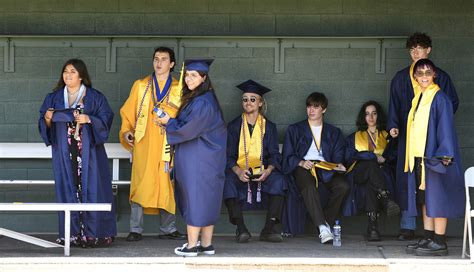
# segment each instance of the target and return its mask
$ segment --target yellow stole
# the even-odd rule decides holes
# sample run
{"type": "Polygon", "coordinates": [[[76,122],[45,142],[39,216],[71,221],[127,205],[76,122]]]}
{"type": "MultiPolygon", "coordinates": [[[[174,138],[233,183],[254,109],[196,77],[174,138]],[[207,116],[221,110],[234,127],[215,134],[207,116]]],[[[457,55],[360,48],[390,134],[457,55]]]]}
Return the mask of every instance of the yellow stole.
{"type": "Polygon", "coordinates": [[[263,149],[263,138],[265,134],[265,129],[266,121],[264,117],[260,114],[258,116],[253,130],[252,137],[250,134],[245,112],[242,115],[242,123],[240,132],[239,147],[237,164],[241,169],[245,169],[252,168],[253,174],[260,174],[264,170],[263,167],[262,155],[263,149]]]}
{"type": "Polygon", "coordinates": [[[388,133],[386,131],[382,130],[383,131],[379,131],[376,140],[374,140],[368,131],[357,131],[355,134],[355,148],[358,152],[369,151],[369,136],[371,141],[376,146],[372,149],[375,154],[382,155],[388,143],[387,138],[388,133]]]}
{"type": "Polygon", "coordinates": [[[419,189],[424,191],[425,187],[425,179],[424,156],[426,144],[431,105],[435,95],[441,88],[433,82],[423,93],[421,100],[420,102],[419,99],[422,93],[421,88],[418,84],[414,87],[415,92],[415,96],[412,101],[412,106],[409,113],[407,123],[406,148],[405,166],[404,169],[405,172],[413,172],[415,157],[419,157],[422,158],[422,168],[421,183],[419,189]]]}
{"type": "MultiPolygon", "coordinates": [[[[388,143],[387,138],[388,132],[383,130],[378,132],[376,141],[374,140],[368,131],[357,131],[355,134],[354,144],[354,148],[359,152],[370,151],[369,144],[375,143],[375,147],[372,149],[375,154],[382,155],[388,143]],[[368,142],[370,138],[370,143],[368,142]]],[[[347,171],[348,172],[352,171],[358,161],[354,161],[347,171]]]]}
{"type": "Polygon", "coordinates": [[[135,127],[134,135],[135,139],[135,143],[139,143],[145,134],[148,117],[149,106],[151,98],[151,93],[150,89],[152,85],[152,77],[149,75],[146,81],[147,82],[146,86],[143,85],[139,87],[138,96],[137,96],[139,100],[137,104],[136,114],[138,115],[136,120],[135,127]]]}
{"type": "MultiPolygon", "coordinates": [[[[142,85],[139,90],[138,95],[139,102],[138,100],[136,112],[137,114],[141,112],[136,121],[135,131],[134,134],[136,143],[140,142],[144,136],[146,129],[148,116],[147,112],[148,113],[154,105],[150,105],[151,95],[154,95],[154,91],[156,87],[152,81],[152,77],[150,76],[146,80],[147,84],[146,87],[142,85]]],[[[173,79],[169,90],[166,96],[160,101],[159,100],[157,106],[161,108],[168,113],[171,118],[175,118],[177,113],[178,107],[169,103],[169,98],[172,94],[175,97],[181,94],[181,89],[176,87],[180,84],[173,79]]],[[[166,134],[163,139],[162,160],[168,162],[171,160],[170,145],[168,144],[166,134]]],[[[166,81],[159,81],[160,89],[164,86],[166,81]]]]}

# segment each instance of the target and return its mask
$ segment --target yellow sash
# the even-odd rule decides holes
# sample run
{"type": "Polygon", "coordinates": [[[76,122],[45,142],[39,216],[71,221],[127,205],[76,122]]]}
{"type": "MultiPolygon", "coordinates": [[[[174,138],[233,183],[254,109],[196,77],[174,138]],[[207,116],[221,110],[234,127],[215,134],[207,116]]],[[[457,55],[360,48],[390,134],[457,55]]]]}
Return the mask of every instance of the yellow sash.
{"type": "Polygon", "coordinates": [[[425,179],[424,156],[426,144],[431,105],[435,95],[440,89],[438,85],[433,82],[424,92],[418,107],[417,107],[420,96],[422,94],[420,85],[416,85],[414,89],[415,91],[415,96],[412,101],[412,106],[409,113],[407,123],[406,148],[405,166],[404,169],[405,172],[413,172],[415,157],[419,157],[422,158],[422,168],[421,183],[419,189],[424,191],[425,187],[425,179]]]}
{"type": "Polygon", "coordinates": [[[253,131],[252,136],[250,136],[245,112],[242,115],[242,123],[240,132],[239,147],[238,158],[237,162],[238,166],[242,169],[252,168],[253,174],[260,174],[263,170],[262,154],[263,150],[263,138],[265,134],[265,129],[266,121],[264,117],[260,114],[258,115],[253,131]]]}
{"type": "Polygon", "coordinates": [[[137,104],[136,113],[138,115],[136,121],[134,135],[135,139],[135,143],[139,143],[145,134],[148,117],[149,106],[151,98],[151,93],[150,89],[152,88],[152,77],[148,76],[145,81],[141,81],[141,85],[139,88],[137,99],[139,100],[137,104]],[[147,82],[145,86],[144,82],[147,82]]]}
{"type": "Polygon", "coordinates": [[[371,140],[375,145],[374,149],[373,150],[375,154],[382,155],[387,145],[387,137],[388,133],[386,131],[382,130],[383,131],[379,131],[377,137],[375,141],[367,131],[357,131],[355,134],[355,148],[358,152],[369,151],[369,136],[371,140]]]}
{"type": "MultiPolygon", "coordinates": [[[[388,132],[383,130],[378,132],[377,138],[375,141],[369,133],[368,131],[357,131],[355,134],[354,147],[358,152],[369,151],[369,136],[372,143],[375,143],[375,147],[373,149],[374,154],[382,155],[388,143],[387,138],[388,132]]],[[[357,161],[352,163],[347,172],[351,172],[356,165],[357,161]]]]}

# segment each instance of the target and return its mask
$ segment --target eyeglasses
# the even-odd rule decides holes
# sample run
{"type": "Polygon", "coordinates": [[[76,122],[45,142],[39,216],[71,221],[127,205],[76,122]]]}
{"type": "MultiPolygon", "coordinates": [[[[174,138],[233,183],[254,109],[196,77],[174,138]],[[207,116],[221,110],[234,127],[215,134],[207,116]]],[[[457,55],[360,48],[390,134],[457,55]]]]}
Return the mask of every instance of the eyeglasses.
{"type": "Polygon", "coordinates": [[[242,97],[242,102],[245,103],[249,102],[250,101],[251,103],[255,103],[257,100],[257,98],[255,97],[249,97],[251,98],[244,97],[243,99],[242,97]]]}
{"type": "Polygon", "coordinates": [[[429,77],[434,75],[434,72],[430,70],[428,70],[424,72],[420,71],[416,71],[415,74],[416,77],[420,77],[427,76],[429,77]]]}

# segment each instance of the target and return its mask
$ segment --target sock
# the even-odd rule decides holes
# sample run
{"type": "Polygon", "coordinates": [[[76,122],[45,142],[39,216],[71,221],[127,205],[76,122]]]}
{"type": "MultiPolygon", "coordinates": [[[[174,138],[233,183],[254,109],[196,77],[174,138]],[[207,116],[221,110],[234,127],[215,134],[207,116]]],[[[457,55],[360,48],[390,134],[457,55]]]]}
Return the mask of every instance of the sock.
{"type": "Polygon", "coordinates": [[[425,228],[424,233],[424,239],[433,239],[435,235],[434,231],[426,230],[425,228]]]}
{"type": "Polygon", "coordinates": [[[438,244],[446,244],[446,235],[442,235],[438,234],[435,233],[434,236],[434,241],[438,244]]]}

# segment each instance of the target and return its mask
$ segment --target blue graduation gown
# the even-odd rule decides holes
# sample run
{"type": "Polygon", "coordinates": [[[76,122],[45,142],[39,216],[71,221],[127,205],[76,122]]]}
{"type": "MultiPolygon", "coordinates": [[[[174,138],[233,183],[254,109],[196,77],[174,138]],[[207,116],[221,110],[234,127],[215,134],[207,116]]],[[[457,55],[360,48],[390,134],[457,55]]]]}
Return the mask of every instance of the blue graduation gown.
{"type": "MultiPolygon", "coordinates": [[[[281,172],[281,157],[278,145],[278,136],[276,126],[275,124],[266,118],[265,133],[263,140],[263,163],[266,169],[269,165],[273,165],[275,168],[262,184],[262,192],[269,194],[284,196],[287,188],[285,177],[281,172]]],[[[235,198],[246,203],[247,197],[247,183],[241,182],[235,173],[233,172],[232,167],[237,166],[242,119],[241,115],[229,123],[227,127],[227,152],[226,173],[226,177],[224,189],[224,199],[235,198]]],[[[252,203],[256,204],[256,187],[257,183],[253,182],[252,187],[253,199],[252,203]]],[[[261,137],[254,133],[252,137],[261,137]]]]}
{"type": "MultiPolygon", "coordinates": [[[[412,100],[414,97],[414,92],[409,74],[410,66],[398,71],[391,81],[389,107],[387,125],[387,131],[393,128],[399,128],[398,143],[396,177],[396,198],[399,202],[407,188],[407,175],[404,171],[406,142],[406,127],[408,115],[411,107],[412,100]]],[[[453,113],[455,113],[459,104],[459,100],[453,83],[447,73],[439,68],[437,68],[437,76],[435,79],[435,83],[439,85],[441,89],[449,98],[452,104],[453,113]]]]}
{"type": "MultiPolygon", "coordinates": [[[[114,204],[112,192],[111,178],[107,156],[104,145],[108,138],[114,114],[103,94],[92,88],[87,88],[86,95],[83,99],[84,105],[84,113],[88,115],[91,120],[91,124],[82,124],[82,203],[110,203],[114,204]]],[[[47,146],[52,145],[52,159],[55,182],[56,200],[60,203],[77,203],[76,192],[76,187],[73,176],[67,136],[67,122],[73,121],[72,111],[54,112],[51,128],[47,128],[44,118],[44,115],[48,108],[64,109],[64,101],[63,90],[58,90],[47,95],[40,110],[39,125],[40,135],[47,146]]],[[[83,221],[85,225],[85,236],[97,238],[116,236],[115,208],[112,204],[112,212],[83,212],[83,221]]],[[[78,213],[73,212],[71,216],[71,235],[78,234],[80,229],[78,213]]],[[[59,212],[59,236],[64,239],[64,214],[59,212]]]]}
{"type": "Polygon", "coordinates": [[[181,111],[177,117],[169,120],[166,129],[167,140],[175,149],[174,168],[176,180],[175,185],[175,192],[177,200],[177,205],[187,225],[202,227],[216,224],[218,220],[221,208],[225,176],[226,150],[226,141],[227,137],[225,123],[221,115],[217,101],[211,90],[195,98],[181,111]]]}
{"type": "MultiPolygon", "coordinates": [[[[434,217],[453,218],[463,216],[465,209],[465,195],[464,178],[458,142],[454,124],[454,117],[451,100],[445,93],[438,91],[435,96],[431,105],[425,154],[426,158],[434,158],[431,160],[425,159],[425,197],[427,213],[428,217],[434,217]],[[440,162],[434,159],[442,156],[453,157],[454,164],[449,166],[445,166],[440,162]]],[[[408,188],[404,193],[401,203],[402,209],[407,210],[410,216],[417,216],[416,201],[416,184],[415,173],[408,173],[408,188]]]]}
{"type": "MultiPolygon", "coordinates": [[[[298,163],[303,160],[313,141],[312,133],[307,120],[303,120],[288,127],[285,136],[282,154],[282,167],[283,173],[288,175],[289,180],[287,196],[282,218],[283,232],[294,234],[303,233],[306,217],[306,209],[297,187],[293,180],[293,171],[298,167],[298,163]]],[[[329,162],[338,163],[343,163],[345,152],[345,144],[341,129],[324,122],[322,132],[321,146],[324,159],[329,162]]],[[[329,182],[334,172],[320,169],[317,170],[319,182],[329,182]]],[[[327,204],[328,198],[328,192],[324,186],[319,186],[318,189],[323,207],[327,204]]]]}
{"type": "MultiPolygon", "coordinates": [[[[365,207],[366,199],[366,186],[363,184],[354,184],[354,178],[353,171],[347,173],[346,177],[351,187],[350,193],[344,205],[344,215],[347,216],[356,215],[358,211],[359,211],[365,207]]],[[[391,139],[387,145],[382,155],[387,160],[381,165],[381,169],[385,178],[385,185],[392,195],[394,194],[394,174],[396,158],[396,139],[391,139]]],[[[355,137],[356,131],[346,138],[346,148],[345,157],[346,167],[349,168],[354,162],[366,160],[370,160],[377,161],[377,157],[373,152],[365,151],[359,152],[355,147],[355,137]]]]}

